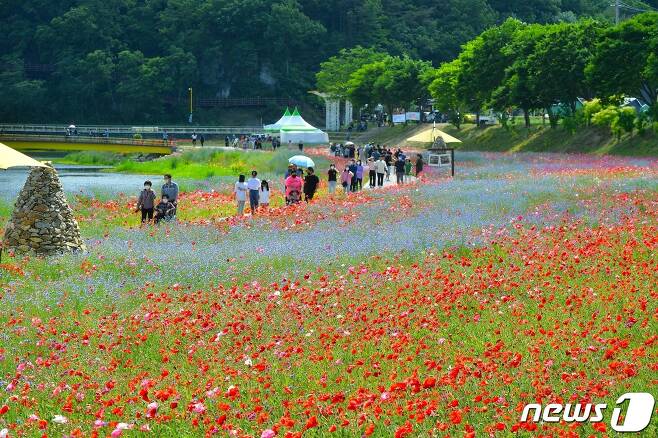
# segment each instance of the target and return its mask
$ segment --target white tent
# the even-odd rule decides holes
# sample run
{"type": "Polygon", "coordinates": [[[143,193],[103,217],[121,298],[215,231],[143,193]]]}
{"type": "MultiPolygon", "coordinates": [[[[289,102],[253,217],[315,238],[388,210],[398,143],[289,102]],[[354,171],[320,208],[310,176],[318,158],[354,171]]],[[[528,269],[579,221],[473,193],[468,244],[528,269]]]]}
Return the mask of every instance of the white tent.
{"type": "Polygon", "coordinates": [[[266,125],[264,128],[269,131],[277,127],[280,134],[280,140],[282,144],[294,143],[315,144],[328,143],[329,139],[327,133],[314,127],[303,119],[296,107],[291,115],[288,110],[279,121],[271,125],[266,125]]]}
{"type": "Polygon", "coordinates": [[[285,145],[286,144],[291,143],[296,144],[300,143],[307,144],[327,144],[329,141],[328,135],[325,131],[317,130],[315,131],[281,131],[281,143],[285,145]]]}
{"type": "Polygon", "coordinates": [[[281,127],[285,125],[290,117],[291,117],[291,113],[289,112],[289,108],[286,107],[286,109],[282,117],[276,122],[272,124],[266,125],[264,125],[264,130],[268,132],[276,132],[280,131],[281,127]]]}

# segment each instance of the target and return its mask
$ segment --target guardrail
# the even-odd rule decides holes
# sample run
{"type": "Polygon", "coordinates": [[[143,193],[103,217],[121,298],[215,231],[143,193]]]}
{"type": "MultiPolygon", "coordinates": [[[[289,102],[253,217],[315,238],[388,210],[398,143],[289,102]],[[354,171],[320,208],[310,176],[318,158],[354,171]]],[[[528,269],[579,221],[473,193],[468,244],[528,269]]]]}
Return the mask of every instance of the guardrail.
{"type": "MultiPolygon", "coordinates": [[[[189,136],[193,133],[199,134],[220,135],[235,135],[266,134],[262,126],[179,126],[175,125],[163,126],[137,126],[115,125],[80,125],[75,127],[79,135],[94,138],[103,138],[105,132],[114,135],[127,134],[131,136],[137,133],[154,135],[161,137],[165,131],[170,135],[179,135],[184,134],[189,136]],[[96,133],[96,136],[87,135],[93,132],[96,133]]],[[[0,124],[0,135],[4,134],[23,133],[46,134],[56,133],[61,135],[65,135],[69,127],[68,125],[52,124],[0,124]]],[[[346,131],[327,131],[329,135],[346,135],[346,131]]]]}
{"type": "MultiPolygon", "coordinates": [[[[174,125],[166,126],[136,126],[114,125],[76,125],[75,128],[79,134],[84,135],[94,132],[101,136],[106,132],[110,134],[126,134],[143,133],[161,135],[165,132],[169,134],[188,134],[197,133],[221,135],[233,134],[237,135],[252,134],[262,134],[264,131],[262,126],[178,126],[174,125]]],[[[49,124],[0,124],[0,133],[58,133],[64,135],[69,128],[69,125],[49,124]]]]}
{"type": "Polygon", "coordinates": [[[165,147],[173,147],[176,145],[175,140],[163,141],[165,140],[141,139],[113,137],[108,138],[104,137],[73,136],[59,135],[61,136],[47,135],[27,135],[5,134],[0,134],[0,141],[15,142],[45,142],[68,143],[95,144],[104,144],[125,145],[142,146],[165,147]]]}

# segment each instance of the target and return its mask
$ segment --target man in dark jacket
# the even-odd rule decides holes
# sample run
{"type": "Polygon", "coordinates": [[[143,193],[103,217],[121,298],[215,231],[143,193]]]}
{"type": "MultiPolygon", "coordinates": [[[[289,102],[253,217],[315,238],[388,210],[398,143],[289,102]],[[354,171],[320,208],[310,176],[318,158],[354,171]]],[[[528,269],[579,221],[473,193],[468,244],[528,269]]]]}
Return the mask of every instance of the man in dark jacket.
{"type": "Polygon", "coordinates": [[[354,159],[352,159],[348,167],[349,171],[353,174],[353,177],[351,181],[350,191],[355,192],[357,188],[356,177],[357,173],[357,169],[358,167],[354,159]]]}
{"type": "Polygon", "coordinates": [[[399,159],[395,161],[396,181],[398,185],[399,185],[403,184],[404,180],[405,170],[405,162],[403,159],[399,159]]]}
{"type": "Polygon", "coordinates": [[[307,170],[307,174],[304,180],[303,190],[305,197],[306,203],[313,199],[315,193],[319,184],[319,179],[314,173],[314,168],[310,166],[307,170]]]}
{"type": "Polygon", "coordinates": [[[420,177],[422,172],[423,172],[424,162],[421,154],[419,154],[417,155],[416,166],[416,177],[418,178],[420,177]]]}

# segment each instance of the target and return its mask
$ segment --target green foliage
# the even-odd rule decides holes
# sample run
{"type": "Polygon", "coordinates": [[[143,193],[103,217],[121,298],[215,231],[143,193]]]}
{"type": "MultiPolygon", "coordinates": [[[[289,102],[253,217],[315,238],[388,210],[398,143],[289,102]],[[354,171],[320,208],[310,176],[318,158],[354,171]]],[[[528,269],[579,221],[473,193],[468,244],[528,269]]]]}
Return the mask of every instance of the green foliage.
{"type": "MultiPolygon", "coordinates": [[[[171,173],[181,178],[204,179],[214,176],[235,176],[256,170],[261,174],[283,173],[287,167],[288,159],[297,153],[291,150],[281,149],[275,152],[263,151],[246,151],[238,150],[230,151],[205,149],[201,150],[188,151],[179,156],[169,156],[155,160],[142,162],[131,160],[123,160],[115,166],[115,170],[120,172],[144,174],[156,174],[171,173]]],[[[328,167],[328,161],[319,158],[315,160],[317,168],[328,167]]]]}
{"type": "Polygon", "coordinates": [[[569,109],[569,113],[573,115],[576,110],[576,102],[579,97],[588,97],[589,89],[585,76],[585,69],[592,57],[592,51],[602,29],[601,24],[591,21],[572,23],[563,23],[547,26],[542,33],[527,60],[529,72],[530,87],[536,94],[541,107],[548,108],[557,103],[561,103],[569,109]]]}
{"type": "Polygon", "coordinates": [[[352,73],[347,84],[347,94],[352,101],[359,106],[370,104],[383,103],[390,115],[395,108],[408,108],[409,104],[424,96],[427,92],[423,82],[424,73],[430,69],[430,63],[414,60],[408,57],[394,57],[388,56],[380,61],[364,65],[352,73]]]}
{"type": "Polygon", "coordinates": [[[337,55],[320,64],[320,70],[316,75],[317,87],[319,91],[323,92],[336,97],[346,97],[348,93],[348,83],[353,73],[365,65],[384,60],[388,55],[377,51],[371,48],[365,48],[358,46],[351,49],[344,49],[337,55]]]}
{"type": "Polygon", "coordinates": [[[514,19],[509,19],[500,26],[489,29],[476,38],[465,45],[459,57],[460,65],[456,86],[457,97],[472,110],[478,111],[490,103],[498,110],[507,105],[501,100],[492,102],[492,97],[494,93],[504,79],[506,70],[514,61],[514,55],[513,51],[503,49],[516,38],[516,34],[523,28],[522,23],[514,19]]]}
{"type": "Polygon", "coordinates": [[[587,125],[585,113],[583,109],[578,109],[573,113],[563,118],[562,127],[569,132],[574,133],[579,129],[587,125]]]}
{"type": "Polygon", "coordinates": [[[592,122],[592,117],[597,113],[601,111],[603,107],[599,99],[596,98],[592,100],[584,102],[583,111],[587,126],[592,122]]]}
{"type": "Polygon", "coordinates": [[[658,12],[640,14],[616,26],[608,28],[598,43],[592,60],[587,69],[587,75],[599,95],[606,96],[616,94],[641,95],[653,109],[656,115],[656,96],[658,92],[658,69],[656,65],[656,50],[658,46],[658,12]]]}
{"type": "Polygon", "coordinates": [[[127,159],[124,155],[112,152],[92,151],[80,151],[71,153],[64,156],[59,162],[70,164],[90,165],[103,166],[114,166],[127,159]]]}
{"type": "MultiPolygon", "coordinates": [[[[533,76],[532,66],[530,62],[530,57],[546,31],[546,27],[538,25],[525,26],[514,33],[514,38],[505,46],[501,50],[504,55],[509,57],[510,65],[506,68],[503,80],[493,93],[492,100],[495,108],[500,108],[516,106],[522,109],[525,115],[526,128],[530,126],[529,117],[529,112],[533,109],[541,107],[542,103],[535,87],[537,82],[533,76]]],[[[557,123],[556,116],[549,111],[551,124],[557,123]]]]}
{"type": "Polygon", "coordinates": [[[449,63],[443,63],[439,69],[425,71],[425,81],[431,81],[428,87],[436,108],[440,111],[447,114],[451,123],[459,130],[464,118],[462,108],[463,104],[458,97],[457,90],[458,77],[461,67],[459,58],[449,63]]]}
{"type": "Polygon", "coordinates": [[[632,133],[635,126],[636,113],[633,108],[629,107],[620,108],[616,106],[608,106],[592,116],[592,123],[599,126],[609,127],[612,133],[617,139],[619,141],[624,133],[632,133]]]}
{"type": "Polygon", "coordinates": [[[622,133],[625,132],[632,134],[635,126],[636,113],[634,109],[630,107],[625,107],[620,109],[619,109],[617,118],[613,122],[612,127],[613,131],[622,133]]]}
{"type": "MultiPolygon", "coordinates": [[[[440,2],[425,0],[171,0],[167,1],[101,0],[55,1],[26,0],[0,3],[4,39],[0,49],[0,118],[4,121],[83,123],[105,122],[136,123],[180,121],[187,119],[187,87],[193,87],[198,98],[221,96],[239,97],[272,96],[304,99],[317,83],[321,90],[342,94],[347,92],[348,75],[365,64],[320,66],[321,62],[331,57],[344,58],[340,49],[359,46],[397,56],[428,60],[437,66],[456,57],[461,46],[485,30],[512,17],[528,22],[555,22],[571,17],[599,13],[607,8],[606,2],[595,0],[571,1],[544,0],[529,2],[517,2],[497,0],[447,0],[440,2]],[[315,77],[317,70],[326,71],[328,75],[315,77]]],[[[655,60],[647,64],[648,73],[655,70],[655,60]]]]}

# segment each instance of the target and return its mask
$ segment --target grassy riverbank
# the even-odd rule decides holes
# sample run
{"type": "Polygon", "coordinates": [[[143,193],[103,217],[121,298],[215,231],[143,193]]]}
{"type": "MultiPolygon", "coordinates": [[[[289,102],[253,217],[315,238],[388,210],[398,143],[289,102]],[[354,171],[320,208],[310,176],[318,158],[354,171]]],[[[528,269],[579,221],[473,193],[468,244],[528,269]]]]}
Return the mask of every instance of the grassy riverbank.
{"type": "MultiPolygon", "coordinates": [[[[203,179],[219,176],[235,176],[248,173],[255,169],[262,174],[281,172],[286,168],[289,158],[299,152],[283,149],[274,152],[268,151],[232,150],[208,149],[187,151],[179,155],[168,156],[148,161],[138,161],[133,157],[110,153],[98,152],[79,152],[66,155],[60,162],[68,164],[95,165],[102,165],[113,166],[109,171],[139,174],[156,174],[171,173],[180,178],[203,179]]],[[[328,166],[328,161],[321,157],[313,156],[317,166],[323,168],[328,166]]]]}
{"type": "Polygon", "coordinates": [[[567,153],[590,153],[600,155],[606,154],[632,156],[658,156],[658,135],[650,130],[643,135],[636,134],[622,136],[619,142],[611,135],[608,129],[596,127],[580,128],[573,133],[561,127],[554,129],[547,126],[533,126],[528,130],[521,126],[517,126],[506,129],[501,126],[494,126],[480,129],[472,125],[465,125],[459,130],[450,125],[442,128],[448,133],[460,139],[463,143],[455,146],[462,150],[502,152],[544,152],[567,153]]]}

